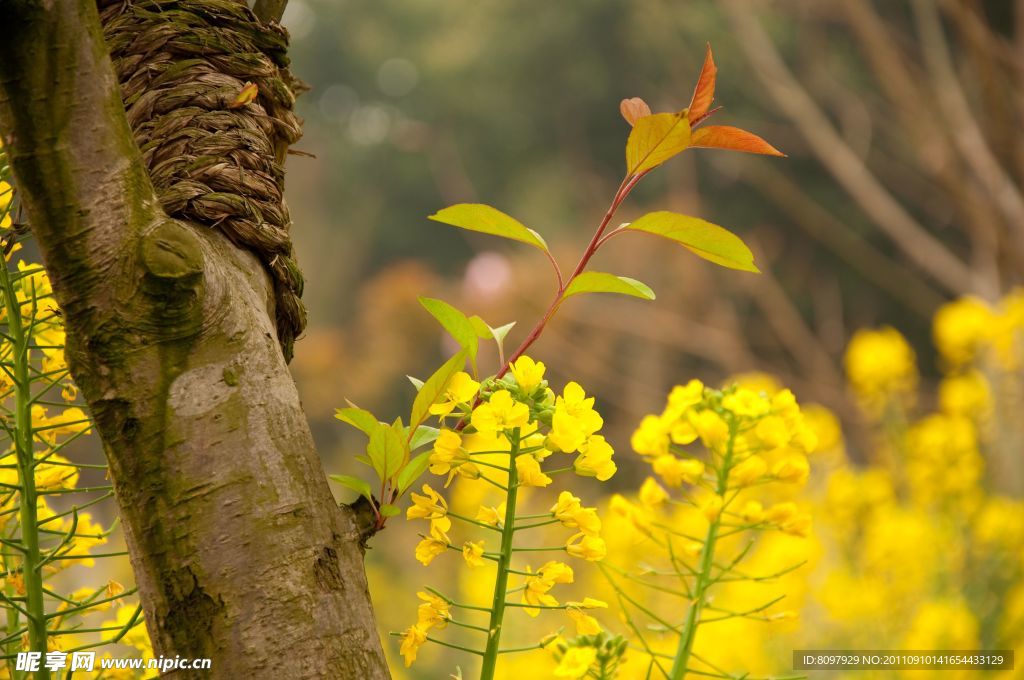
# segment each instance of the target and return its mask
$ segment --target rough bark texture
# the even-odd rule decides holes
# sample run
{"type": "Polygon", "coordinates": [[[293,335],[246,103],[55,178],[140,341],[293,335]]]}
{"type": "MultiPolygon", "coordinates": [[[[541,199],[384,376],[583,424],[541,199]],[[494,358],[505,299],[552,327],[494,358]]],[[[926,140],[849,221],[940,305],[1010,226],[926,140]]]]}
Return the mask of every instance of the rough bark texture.
{"type": "Polygon", "coordinates": [[[162,210],[128,126],[118,86],[101,36],[96,7],[87,0],[2,0],[0,26],[17,26],[0,40],[0,127],[22,199],[67,322],[69,365],[90,406],[106,450],[149,629],[157,654],[213,658],[213,678],[388,678],[364,577],[358,518],[348,508],[338,508],[331,497],[275,333],[272,284],[255,257],[209,227],[170,219],[162,210]]]}

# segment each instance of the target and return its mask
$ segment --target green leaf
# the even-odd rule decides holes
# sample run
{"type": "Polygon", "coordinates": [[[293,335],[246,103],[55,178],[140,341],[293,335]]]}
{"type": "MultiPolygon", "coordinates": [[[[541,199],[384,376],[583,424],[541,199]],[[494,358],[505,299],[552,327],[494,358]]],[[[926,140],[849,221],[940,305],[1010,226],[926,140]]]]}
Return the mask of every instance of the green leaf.
{"type": "Polygon", "coordinates": [[[474,315],[468,318],[474,329],[477,334],[478,338],[488,340],[493,339],[493,332],[489,325],[478,315],[474,315]]]}
{"type": "Polygon", "coordinates": [[[330,479],[350,489],[355,491],[360,495],[366,498],[372,502],[372,491],[370,485],[364,480],[348,475],[330,475],[330,479]]]}
{"type": "Polygon", "coordinates": [[[416,430],[410,440],[410,450],[415,450],[420,447],[434,442],[439,437],[440,429],[424,425],[420,425],[416,430]]]}
{"type": "Polygon", "coordinates": [[[539,234],[508,215],[488,205],[463,203],[445,208],[430,216],[429,219],[461,228],[502,237],[522,242],[547,252],[547,245],[539,234]]]}
{"type": "Polygon", "coordinates": [[[376,417],[370,411],[356,407],[348,407],[346,408],[337,408],[335,415],[336,419],[349,424],[369,435],[376,429],[379,423],[376,417]]]}
{"type": "Polygon", "coordinates": [[[355,460],[368,466],[372,467],[373,465],[371,460],[365,455],[355,455],[355,460]]]}
{"type": "Polygon", "coordinates": [[[579,275],[572,281],[563,294],[563,299],[579,294],[588,293],[617,293],[651,300],[655,300],[655,294],[647,285],[634,279],[602,272],[588,271],[579,275]]]}
{"type": "Polygon", "coordinates": [[[400,494],[402,494],[422,475],[429,465],[429,458],[432,452],[428,451],[417,455],[411,459],[402,469],[395,480],[400,494]]]}
{"type": "MultiPolygon", "coordinates": [[[[387,480],[396,474],[406,459],[406,443],[401,433],[405,430],[396,431],[394,425],[390,426],[382,423],[378,426],[370,437],[367,447],[367,454],[374,468],[381,480],[387,480]]],[[[395,422],[400,424],[400,420],[395,422]]]]}
{"type": "Polygon", "coordinates": [[[397,515],[401,512],[400,508],[394,505],[390,504],[382,504],[379,509],[380,514],[384,517],[389,517],[397,515]]]}
{"type": "Polygon", "coordinates": [[[496,328],[491,327],[480,317],[475,315],[469,319],[474,326],[480,338],[485,339],[493,339],[499,347],[499,351],[503,354],[504,346],[504,341],[510,331],[516,324],[514,321],[496,328]]]}
{"type": "Polygon", "coordinates": [[[453,376],[464,368],[466,357],[466,350],[461,350],[444,364],[425,382],[415,398],[412,408],[410,419],[410,427],[417,428],[425,421],[429,413],[429,407],[437,401],[444,393],[453,376]]]}
{"type": "Polygon", "coordinates": [[[690,144],[691,128],[684,111],[679,113],[662,113],[646,116],[637,120],[628,138],[626,148],[626,164],[629,175],[635,175],[654,168],[686,149],[690,144]]]}
{"type": "Polygon", "coordinates": [[[755,266],[752,252],[740,238],[722,227],[698,218],[666,211],[658,211],[643,216],[626,227],[629,230],[644,232],[660,236],[680,244],[704,259],[728,268],[759,273],[759,269],[755,266]]]}
{"type": "Polygon", "coordinates": [[[421,380],[412,376],[407,375],[407,379],[410,381],[417,391],[417,392],[421,390],[424,384],[425,383],[421,380]]]}
{"type": "Polygon", "coordinates": [[[516,324],[516,322],[512,322],[496,328],[491,328],[491,331],[495,340],[498,344],[502,344],[510,331],[516,324]]]}
{"type": "Polygon", "coordinates": [[[478,336],[473,324],[465,314],[450,304],[438,299],[419,297],[420,303],[465,350],[475,373],[476,369],[476,360],[479,344],[478,336]]]}

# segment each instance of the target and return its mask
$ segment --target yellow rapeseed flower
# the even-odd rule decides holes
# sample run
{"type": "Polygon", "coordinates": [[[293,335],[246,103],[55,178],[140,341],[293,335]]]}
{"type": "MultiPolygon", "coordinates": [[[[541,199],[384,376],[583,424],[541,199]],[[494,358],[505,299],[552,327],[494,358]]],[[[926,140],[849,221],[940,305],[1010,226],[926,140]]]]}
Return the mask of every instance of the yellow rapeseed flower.
{"type": "Polygon", "coordinates": [[[444,498],[442,497],[427,484],[422,485],[423,495],[412,492],[410,495],[414,504],[408,508],[406,517],[410,520],[417,519],[435,519],[445,517],[448,510],[448,505],[444,498]]]}
{"type": "Polygon", "coordinates": [[[964,416],[977,421],[983,421],[990,415],[992,408],[992,399],[991,392],[988,382],[980,372],[973,370],[965,373],[944,378],[939,385],[939,404],[942,411],[950,415],[964,416]]]}
{"type": "Polygon", "coordinates": [[[772,474],[781,481],[786,482],[802,484],[806,481],[809,475],[809,464],[806,456],[800,453],[794,453],[786,456],[774,464],[772,468],[772,474]]]}
{"type": "Polygon", "coordinates": [[[475,518],[478,521],[491,526],[497,527],[503,522],[505,513],[506,505],[504,501],[498,507],[490,506],[481,506],[478,511],[475,518]]]}
{"type": "Polygon", "coordinates": [[[678,488],[684,482],[695,485],[702,477],[705,469],[704,463],[695,459],[680,459],[670,453],[657,457],[652,464],[652,469],[670,488],[678,488]]]}
{"type": "Polygon", "coordinates": [[[666,490],[652,478],[648,476],[641,486],[639,493],[639,498],[642,504],[649,508],[654,508],[659,506],[663,503],[668,500],[669,496],[666,490]]]}
{"type": "Polygon", "coordinates": [[[752,418],[757,418],[768,413],[772,406],[764,395],[742,387],[722,397],[722,407],[741,417],[752,418]]]}
{"type": "Polygon", "coordinates": [[[515,460],[516,469],[518,474],[518,478],[520,486],[533,487],[545,487],[551,484],[553,480],[541,470],[539,462],[532,456],[527,454],[518,456],[515,460]]]}
{"type": "Polygon", "coordinates": [[[415,558],[426,567],[438,556],[446,552],[451,542],[446,532],[450,529],[451,521],[446,517],[431,520],[430,533],[419,542],[415,549],[415,558]]]}
{"type": "Polygon", "coordinates": [[[531,358],[524,355],[511,364],[510,370],[518,386],[527,394],[532,393],[540,384],[543,379],[546,368],[544,362],[536,362],[531,358]]]}
{"type": "Polygon", "coordinates": [[[526,426],[529,420],[529,410],[527,405],[514,401],[511,394],[506,390],[499,390],[492,394],[489,400],[479,405],[473,412],[471,418],[471,423],[476,430],[481,433],[492,433],[505,431],[526,426]]]}
{"type": "Polygon", "coordinates": [[[418,625],[425,631],[435,627],[441,629],[446,627],[448,622],[451,618],[450,605],[446,600],[432,593],[420,591],[416,596],[424,602],[418,606],[418,625]]]}
{"type": "Polygon", "coordinates": [[[713,522],[717,520],[721,513],[724,503],[723,498],[719,495],[715,494],[707,498],[701,505],[701,511],[708,522],[713,522]]]}
{"type": "Polygon", "coordinates": [[[406,629],[401,636],[401,641],[400,652],[403,657],[405,666],[409,668],[416,659],[419,648],[426,642],[427,636],[427,631],[417,624],[406,629]]]}
{"type": "Polygon", "coordinates": [[[760,455],[751,455],[730,469],[729,475],[729,482],[738,487],[748,486],[760,480],[766,473],[768,469],[767,463],[760,455]]]}
{"type": "Polygon", "coordinates": [[[614,450],[602,435],[592,435],[586,445],[574,462],[574,471],[581,476],[595,477],[600,481],[606,481],[616,474],[617,467],[613,460],[614,450]]]}
{"type": "Polygon", "coordinates": [[[591,666],[597,658],[597,651],[591,647],[572,647],[566,651],[554,672],[555,678],[563,678],[572,680],[584,677],[588,672],[591,666]]]}
{"type": "Polygon", "coordinates": [[[718,450],[727,442],[729,435],[729,427],[723,418],[713,410],[704,410],[694,414],[691,418],[692,423],[705,446],[711,449],[718,450]]]}
{"type": "Polygon", "coordinates": [[[566,550],[571,556],[590,561],[599,561],[603,560],[607,553],[607,547],[604,540],[599,537],[593,536],[589,536],[582,532],[580,532],[569,539],[566,545],[566,550]]]}
{"type": "Polygon", "coordinates": [[[877,329],[861,329],[856,332],[848,345],[844,358],[844,362],[848,378],[863,406],[872,414],[878,414],[891,399],[909,401],[913,396],[918,377],[915,353],[902,335],[890,326],[877,329]]]}
{"type": "Polygon", "coordinates": [[[974,359],[979,349],[991,336],[995,320],[995,313],[987,303],[980,299],[972,297],[964,297],[942,306],[935,314],[933,320],[933,339],[938,350],[949,364],[956,367],[969,363],[974,359]]]}
{"type": "Polygon", "coordinates": [[[466,541],[463,545],[462,553],[465,561],[470,567],[478,567],[485,565],[484,552],[484,541],[466,541]]]}
{"type": "Polygon", "coordinates": [[[429,407],[430,414],[438,416],[447,416],[460,404],[470,403],[476,396],[480,387],[480,383],[474,380],[466,373],[460,371],[453,376],[440,400],[429,407]]]}

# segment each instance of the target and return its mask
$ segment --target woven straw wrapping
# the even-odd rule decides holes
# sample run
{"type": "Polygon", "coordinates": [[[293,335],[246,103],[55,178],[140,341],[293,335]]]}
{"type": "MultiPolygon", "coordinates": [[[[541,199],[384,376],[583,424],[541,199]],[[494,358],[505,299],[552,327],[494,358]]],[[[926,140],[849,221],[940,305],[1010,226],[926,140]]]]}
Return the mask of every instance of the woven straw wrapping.
{"type": "Polygon", "coordinates": [[[236,245],[251,250],[267,268],[275,288],[277,333],[286,358],[291,359],[293,342],[305,327],[305,311],[300,300],[304,280],[292,254],[289,214],[283,196],[283,162],[287,147],[301,136],[301,125],[292,109],[296,93],[303,87],[287,70],[287,32],[277,23],[262,24],[239,0],[100,0],[101,22],[121,88],[128,119],[162,205],[170,216],[217,228],[236,245]],[[241,107],[235,102],[248,81],[258,86],[257,99],[241,107]]]}

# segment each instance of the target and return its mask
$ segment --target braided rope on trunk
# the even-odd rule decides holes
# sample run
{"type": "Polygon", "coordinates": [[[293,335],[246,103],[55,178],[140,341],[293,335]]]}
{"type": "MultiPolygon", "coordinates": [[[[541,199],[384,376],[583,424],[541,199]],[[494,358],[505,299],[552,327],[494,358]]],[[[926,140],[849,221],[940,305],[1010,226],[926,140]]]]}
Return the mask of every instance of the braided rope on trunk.
{"type": "Polygon", "coordinates": [[[128,119],[163,207],[170,216],[219,229],[237,246],[251,250],[266,267],[274,284],[277,333],[286,359],[291,360],[293,343],[305,326],[305,311],[300,299],[304,280],[292,254],[289,213],[283,197],[283,164],[288,146],[301,136],[301,124],[293,110],[296,93],[304,87],[288,71],[286,30],[277,23],[262,24],[240,0],[98,0],[104,34],[118,78],[128,119]],[[238,96],[247,83],[254,83],[259,91],[254,101],[239,106],[238,96]]]}

